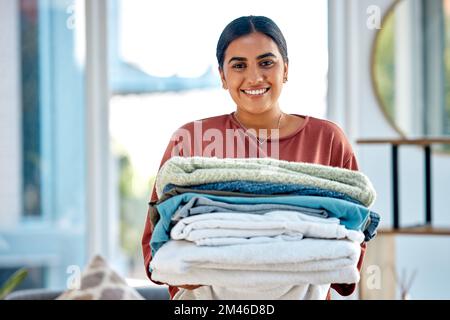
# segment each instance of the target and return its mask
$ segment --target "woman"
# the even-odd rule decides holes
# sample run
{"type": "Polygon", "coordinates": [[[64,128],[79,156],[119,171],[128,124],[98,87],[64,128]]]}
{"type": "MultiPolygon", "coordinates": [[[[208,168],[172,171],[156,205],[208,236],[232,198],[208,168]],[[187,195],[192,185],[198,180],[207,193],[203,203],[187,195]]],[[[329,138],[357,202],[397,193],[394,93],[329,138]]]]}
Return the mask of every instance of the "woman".
{"type": "MultiPolygon", "coordinates": [[[[332,122],[295,114],[287,114],[283,112],[278,101],[284,84],[288,81],[289,63],[285,38],[275,23],[267,17],[259,16],[248,16],[238,18],[226,26],[219,39],[216,52],[223,88],[229,92],[236,105],[235,112],[185,124],[173,136],[162,159],[161,166],[173,155],[187,156],[246,157],[273,157],[281,160],[314,163],[354,170],[358,170],[356,159],[351,146],[341,129],[332,122]],[[217,134],[222,135],[222,139],[218,139],[217,134]],[[230,131],[234,133],[229,140],[230,131]]],[[[142,241],[146,270],[150,279],[149,265],[151,260],[151,251],[149,245],[153,228],[148,216],[142,241]]],[[[342,295],[349,295],[355,290],[355,284],[333,284],[332,287],[342,295]]],[[[357,267],[360,269],[365,250],[364,242],[357,267]]],[[[169,287],[171,298],[179,290],[175,287],[169,287]]],[[[155,203],[158,199],[154,189],[150,200],[155,203]]],[[[198,286],[181,286],[186,289],[194,289],[198,286]]]]}

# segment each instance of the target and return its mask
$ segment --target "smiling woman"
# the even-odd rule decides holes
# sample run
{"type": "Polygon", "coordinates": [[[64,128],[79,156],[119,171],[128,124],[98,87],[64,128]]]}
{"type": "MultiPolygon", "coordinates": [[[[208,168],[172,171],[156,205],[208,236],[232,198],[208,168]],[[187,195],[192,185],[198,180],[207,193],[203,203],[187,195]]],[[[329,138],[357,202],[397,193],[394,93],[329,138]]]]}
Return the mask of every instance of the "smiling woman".
{"type": "MultiPolygon", "coordinates": [[[[223,88],[228,91],[236,106],[236,110],[230,114],[226,114],[190,122],[178,129],[172,137],[161,162],[161,166],[173,156],[189,157],[193,156],[227,158],[243,158],[268,157],[286,161],[311,163],[354,170],[359,169],[351,146],[342,130],[332,122],[305,115],[289,114],[282,111],[279,99],[288,76],[289,64],[286,40],[275,22],[264,16],[244,16],[234,20],[225,27],[218,41],[216,55],[223,88]]],[[[151,204],[142,241],[147,275],[151,280],[150,263],[152,259],[150,244],[154,227],[150,219],[152,207],[159,199],[154,187],[151,199],[151,204]]],[[[331,284],[330,286],[343,295],[349,295],[355,290],[355,284],[331,284]]],[[[180,287],[184,290],[196,290],[200,286],[192,285],[169,287],[172,298],[178,292],[180,287]]],[[[365,250],[365,243],[362,243],[358,269],[360,268],[365,250]]]]}
{"type": "Polygon", "coordinates": [[[274,123],[279,125],[274,129],[279,131],[283,117],[278,100],[281,94],[282,88],[288,77],[288,58],[286,41],[276,24],[264,17],[242,17],[235,20],[227,26],[219,40],[216,54],[223,86],[230,94],[237,106],[237,110],[234,116],[244,129],[251,128],[257,130],[268,128],[274,128],[274,123]]]}
{"type": "Polygon", "coordinates": [[[279,106],[278,99],[281,93],[283,84],[287,78],[288,64],[283,59],[274,41],[263,33],[255,32],[245,36],[241,37],[232,42],[228,48],[225,57],[227,63],[220,70],[220,72],[224,88],[228,90],[238,109],[235,115],[238,120],[249,125],[247,127],[258,129],[273,127],[281,117],[282,113],[279,106]],[[236,54],[244,55],[242,57],[236,56],[236,54]],[[267,53],[260,54],[262,51],[267,53]]]}

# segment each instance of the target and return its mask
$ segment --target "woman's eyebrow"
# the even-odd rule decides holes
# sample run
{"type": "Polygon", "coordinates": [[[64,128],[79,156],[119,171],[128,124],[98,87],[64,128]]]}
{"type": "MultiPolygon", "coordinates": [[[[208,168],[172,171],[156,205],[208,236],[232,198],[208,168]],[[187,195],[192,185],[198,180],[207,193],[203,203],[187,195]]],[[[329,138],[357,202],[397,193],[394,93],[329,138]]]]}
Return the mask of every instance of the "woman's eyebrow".
{"type": "MultiPolygon", "coordinates": [[[[259,60],[268,57],[275,57],[276,59],[276,55],[270,52],[257,56],[256,59],[259,60]]],[[[232,57],[229,61],[228,63],[230,63],[234,61],[247,61],[247,58],[243,57],[232,57]]]]}
{"type": "Polygon", "coordinates": [[[268,57],[272,57],[276,58],[276,55],[270,52],[263,54],[258,56],[257,59],[258,60],[268,57]]]}

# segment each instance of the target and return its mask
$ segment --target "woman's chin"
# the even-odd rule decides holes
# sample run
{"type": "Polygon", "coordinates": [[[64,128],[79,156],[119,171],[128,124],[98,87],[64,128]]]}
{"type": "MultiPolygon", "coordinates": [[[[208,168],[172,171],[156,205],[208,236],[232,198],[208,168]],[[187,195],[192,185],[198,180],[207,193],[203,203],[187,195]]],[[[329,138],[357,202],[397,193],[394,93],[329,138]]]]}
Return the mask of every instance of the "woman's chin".
{"type": "Polygon", "coordinates": [[[253,115],[257,115],[262,114],[270,110],[271,108],[271,106],[250,106],[246,105],[248,106],[243,106],[238,108],[244,111],[244,112],[249,113],[253,115]]]}

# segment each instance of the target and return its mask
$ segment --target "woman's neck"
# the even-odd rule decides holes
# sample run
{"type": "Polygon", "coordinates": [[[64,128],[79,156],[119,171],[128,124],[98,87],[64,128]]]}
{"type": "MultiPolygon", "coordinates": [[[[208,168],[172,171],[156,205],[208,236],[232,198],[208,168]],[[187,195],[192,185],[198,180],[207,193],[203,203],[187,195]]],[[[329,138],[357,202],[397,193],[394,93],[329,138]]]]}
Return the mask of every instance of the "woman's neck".
{"type": "MultiPolygon", "coordinates": [[[[253,114],[245,111],[238,108],[234,115],[237,120],[247,129],[261,130],[262,129],[279,129],[278,125],[280,121],[283,113],[279,107],[273,108],[263,113],[259,114],[253,114]]],[[[281,128],[281,122],[280,125],[281,128]]]]}

